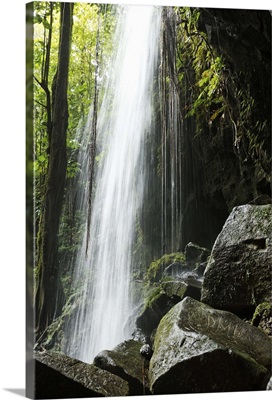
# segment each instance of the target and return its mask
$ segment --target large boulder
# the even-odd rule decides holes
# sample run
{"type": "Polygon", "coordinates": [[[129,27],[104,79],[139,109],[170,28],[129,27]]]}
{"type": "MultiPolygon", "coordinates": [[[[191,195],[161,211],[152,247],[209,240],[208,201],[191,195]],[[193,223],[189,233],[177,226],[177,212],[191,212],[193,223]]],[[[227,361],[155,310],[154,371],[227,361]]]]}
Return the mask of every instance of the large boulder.
{"type": "MultiPolygon", "coordinates": [[[[175,299],[168,296],[161,287],[158,287],[149,297],[145,305],[142,305],[139,310],[139,314],[136,319],[136,327],[142,330],[147,337],[148,341],[152,333],[157,327],[161,319],[180,299],[177,302],[175,299]]],[[[186,285],[183,285],[184,294],[186,291],[186,285]]]]}
{"type": "Polygon", "coordinates": [[[168,394],[235,391],[264,390],[270,377],[271,359],[271,339],[257,328],[248,324],[232,313],[214,309],[193,299],[187,297],[172,308],[162,319],[157,329],[154,344],[154,352],[150,362],[149,373],[150,387],[153,394],[168,394]]]}
{"type": "Polygon", "coordinates": [[[146,274],[146,278],[149,283],[159,282],[163,275],[164,270],[170,266],[174,264],[176,268],[181,271],[185,268],[186,270],[185,256],[183,253],[179,252],[176,253],[168,254],[163,255],[160,259],[156,260],[153,261],[149,266],[146,274]]]}
{"type": "Polygon", "coordinates": [[[69,357],[60,353],[50,351],[42,353],[35,353],[35,398],[42,399],[46,398],[50,399],[65,398],[101,397],[118,396],[125,396],[129,395],[129,390],[128,383],[119,377],[94,366],[69,357]]]}
{"type": "Polygon", "coordinates": [[[208,258],[210,255],[211,251],[205,248],[191,242],[190,242],[185,246],[184,257],[184,262],[174,262],[170,264],[163,269],[162,277],[168,277],[185,281],[192,276],[195,279],[201,280],[203,275],[204,270],[206,266],[208,258]]]}
{"type": "Polygon", "coordinates": [[[190,242],[185,246],[185,252],[184,250],[185,255],[186,263],[194,268],[194,269],[198,267],[201,263],[205,263],[210,255],[211,251],[194,243],[190,242]]]}
{"type": "Polygon", "coordinates": [[[213,247],[211,256],[204,274],[203,286],[202,290],[201,301],[205,302],[213,307],[231,311],[244,318],[252,313],[257,305],[264,302],[272,302],[271,279],[272,253],[272,204],[265,205],[245,205],[234,208],[226,222],[213,247]]]}
{"type": "Polygon", "coordinates": [[[162,317],[177,303],[187,296],[189,296],[199,300],[201,292],[201,282],[195,276],[189,275],[185,281],[185,279],[179,280],[173,280],[170,278],[166,278],[160,282],[160,285],[151,294],[147,300],[145,305],[142,307],[136,320],[136,327],[142,330],[148,339],[157,327],[162,317]]]}
{"type": "Polygon", "coordinates": [[[190,242],[185,248],[185,254],[181,253],[165,254],[159,259],[152,262],[149,267],[146,276],[147,284],[145,288],[145,303],[138,307],[134,315],[136,322],[136,327],[141,329],[148,338],[157,327],[161,319],[171,308],[185,297],[189,296],[198,300],[200,299],[204,268],[205,269],[207,261],[211,251],[207,249],[190,242]]]}
{"type": "Polygon", "coordinates": [[[144,359],[141,355],[140,351],[143,343],[133,340],[129,340],[121,343],[112,350],[105,350],[100,352],[94,359],[94,365],[100,368],[118,376],[129,383],[129,395],[135,395],[150,394],[149,390],[147,386],[148,382],[145,369],[144,359]]]}

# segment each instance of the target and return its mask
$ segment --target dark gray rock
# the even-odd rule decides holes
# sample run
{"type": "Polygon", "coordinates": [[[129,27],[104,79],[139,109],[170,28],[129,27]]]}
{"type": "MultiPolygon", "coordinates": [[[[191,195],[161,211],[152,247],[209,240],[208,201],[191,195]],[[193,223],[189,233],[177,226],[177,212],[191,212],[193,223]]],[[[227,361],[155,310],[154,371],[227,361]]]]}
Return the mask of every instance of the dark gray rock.
{"type": "Polygon", "coordinates": [[[136,327],[141,329],[147,337],[148,342],[152,333],[157,327],[161,319],[172,307],[186,296],[192,297],[198,300],[200,299],[203,274],[206,264],[206,260],[211,251],[191,243],[186,246],[188,262],[185,259],[185,255],[182,253],[165,254],[159,259],[152,262],[149,267],[146,276],[147,283],[144,304],[137,308],[133,316],[136,321],[136,327]]]}
{"type": "Polygon", "coordinates": [[[143,371],[145,359],[140,352],[143,344],[134,340],[128,340],[118,345],[111,351],[107,350],[100,352],[94,359],[94,365],[100,368],[118,376],[129,383],[129,395],[141,395],[150,393],[146,383],[148,383],[147,376],[143,376],[147,371],[143,371]]]}
{"type": "Polygon", "coordinates": [[[173,280],[169,278],[162,280],[159,287],[152,292],[147,301],[146,305],[142,307],[138,317],[136,319],[136,326],[141,329],[148,338],[152,335],[152,333],[157,327],[162,317],[176,304],[184,298],[188,296],[198,300],[200,299],[202,283],[197,277],[198,276],[191,273],[181,279],[183,280],[173,280]]]}
{"type": "Polygon", "coordinates": [[[211,251],[203,247],[197,245],[191,242],[186,245],[184,254],[185,256],[185,262],[174,262],[165,267],[163,271],[162,278],[169,277],[176,279],[181,279],[186,280],[186,277],[193,274],[197,278],[201,278],[203,274],[205,268],[207,264],[207,260],[210,255],[211,251]]]}
{"type": "Polygon", "coordinates": [[[173,305],[177,303],[185,297],[189,296],[197,300],[200,299],[202,283],[197,276],[192,274],[189,274],[181,280],[166,280],[161,282],[161,287],[168,297],[172,299],[173,305]]]}
{"type": "Polygon", "coordinates": [[[177,303],[167,296],[164,291],[159,287],[150,297],[146,305],[141,306],[141,310],[136,320],[136,326],[141,329],[148,338],[149,338],[152,333],[159,323],[162,317],[170,310],[173,305],[177,303]]]}
{"type": "Polygon", "coordinates": [[[204,304],[187,297],[182,301],[174,306],[162,319],[157,329],[153,348],[154,352],[150,362],[149,375],[152,394],[168,394],[235,391],[264,390],[270,377],[271,357],[271,340],[257,328],[246,323],[235,315],[225,311],[216,310],[204,304]]]}
{"type": "Polygon", "coordinates": [[[245,205],[234,208],[226,222],[213,247],[211,257],[204,274],[203,286],[200,300],[216,308],[225,309],[234,312],[243,317],[251,314],[257,305],[265,301],[272,302],[271,281],[272,251],[272,205],[266,205],[258,206],[254,205],[245,205]]]}
{"type": "Polygon", "coordinates": [[[161,282],[161,287],[163,291],[169,298],[173,298],[177,297],[178,298],[175,304],[185,297],[188,286],[184,282],[177,280],[166,280],[161,282]]]}
{"type": "Polygon", "coordinates": [[[188,285],[182,282],[178,281],[165,281],[150,295],[146,303],[142,308],[139,315],[136,319],[136,326],[141,329],[148,338],[150,338],[151,334],[157,327],[162,317],[176,304],[183,298],[184,298],[188,290],[188,285]]]}
{"type": "Polygon", "coordinates": [[[211,251],[203,247],[197,245],[191,242],[190,242],[186,245],[185,249],[185,253],[186,263],[194,268],[195,268],[200,264],[207,261],[207,260],[210,255],[211,251]]]}
{"type": "Polygon", "coordinates": [[[94,366],[55,352],[35,353],[35,368],[36,372],[35,383],[35,398],[42,399],[71,398],[94,397],[127,396],[129,393],[128,383],[119,377],[94,366]]]}
{"type": "Polygon", "coordinates": [[[203,272],[201,272],[200,268],[192,271],[191,269],[183,267],[179,270],[173,270],[171,264],[164,272],[163,277],[161,281],[162,282],[168,279],[172,281],[173,282],[181,282],[186,284],[187,285],[195,286],[200,287],[202,286],[202,281],[203,275],[204,269],[202,270],[203,272]]]}

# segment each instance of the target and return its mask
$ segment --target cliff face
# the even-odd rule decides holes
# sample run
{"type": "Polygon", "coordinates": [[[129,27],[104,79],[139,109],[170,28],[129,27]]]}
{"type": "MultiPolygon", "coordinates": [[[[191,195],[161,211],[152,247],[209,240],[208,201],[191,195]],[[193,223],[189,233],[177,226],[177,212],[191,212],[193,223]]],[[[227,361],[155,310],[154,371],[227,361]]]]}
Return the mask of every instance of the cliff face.
{"type": "MultiPolygon", "coordinates": [[[[222,58],[224,66],[220,72],[220,92],[224,105],[224,110],[220,112],[220,105],[210,102],[207,106],[207,111],[205,117],[199,116],[185,122],[184,142],[186,148],[183,154],[183,175],[184,189],[182,206],[183,224],[183,246],[191,240],[209,248],[219,232],[226,217],[233,207],[250,202],[262,195],[260,202],[266,203],[271,195],[271,17],[270,11],[213,9],[198,9],[199,17],[197,23],[197,34],[206,38],[206,44],[215,59],[217,54],[222,58]]],[[[204,103],[199,109],[203,111],[204,103]]]]}

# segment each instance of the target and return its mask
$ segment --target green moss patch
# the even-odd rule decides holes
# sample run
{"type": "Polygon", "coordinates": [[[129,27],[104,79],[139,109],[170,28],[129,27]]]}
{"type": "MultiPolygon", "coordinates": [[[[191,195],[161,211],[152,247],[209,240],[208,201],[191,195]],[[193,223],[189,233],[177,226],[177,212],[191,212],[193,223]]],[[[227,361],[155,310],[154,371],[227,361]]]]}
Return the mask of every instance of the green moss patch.
{"type": "Polygon", "coordinates": [[[180,252],[176,252],[178,253],[167,254],[163,255],[160,259],[153,261],[150,265],[147,271],[146,278],[149,282],[157,282],[161,279],[162,275],[164,269],[170,265],[175,262],[184,263],[185,261],[185,255],[180,252]]]}

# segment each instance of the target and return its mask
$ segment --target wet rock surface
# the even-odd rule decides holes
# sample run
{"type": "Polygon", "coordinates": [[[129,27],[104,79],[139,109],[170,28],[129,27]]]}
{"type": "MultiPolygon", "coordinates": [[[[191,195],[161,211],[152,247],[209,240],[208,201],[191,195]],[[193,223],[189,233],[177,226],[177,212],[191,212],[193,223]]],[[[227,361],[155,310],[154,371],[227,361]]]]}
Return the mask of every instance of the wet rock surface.
{"type": "Polygon", "coordinates": [[[199,300],[201,291],[201,282],[193,276],[189,275],[185,282],[184,280],[171,280],[171,278],[162,281],[159,286],[151,295],[147,304],[143,308],[136,320],[136,326],[142,330],[148,338],[152,335],[152,333],[157,327],[161,319],[171,308],[185,297],[189,296],[199,300]]]}
{"type": "Polygon", "coordinates": [[[160,281],[156,282],[156,286],[146,299],[145,304],[140,307],[138,315],[136,319],[136,326],[142,330],[146,336],[150,337],[152,333],[157,327],[160,320],[171,308],[185,297],[188,296],[200,300],[203,275],[207,263],[207,259],[211,251],[207,249],[190,242],[185,248],[185,254],[180,253],[165,255],[159,260],[151,264],[150,268],[155,270],[154,266],[157,264],[157,268],[156,279],[160,281]],[[182,263],[174,260],[176,259],[183,260],[182,263]]]}
{"type": "MultiPolygon", "coordinates": [[[[142,311],[140,311],[139,315],[136,320],[136,326],[141,329],[148,338],[150,338],[151,334],[157,327],[161,319],[180,299],[176,301],[172,298],[168,297],[166,293],[162,289],[158,288],[160,289],[154,291],[152,297],[146,306],[142,306],[142,311]]],[[[184,284],[184,294],[186,291],[186,287],[184,284]]]]}
{"type": "Polygon", "coordinates": [[[118,345],[112,350],[106,350],[99,353],[94,360],[94,365],[100,368],[118,376],[129,383],[129,394],[134,395],[150,394],[147,384],[148,378],[146,374],[147,370],[145,359],[140,352],[143,344],[134,340],[128,340],[118,345]]]}
{"type": "Polygon", "coordinates": [[[162,319],[156,332],[154,346],[154,353],[151,359],[149,373],[151,390],[153,394],[168,394],[252,390],[264,390],[270,377],[271,355],[271,341],[265,334],[241,320],[236,316],[228,312],[216,310],[188,297],[171,309],[162,319]]]}
{"type": "Polygon", "coordinates": [[[191,265],[195,270],[201,263],[206,262],[210,254],[210,250],[209,250],[194,243],[190,242],[186,245],[185,250],[185,256],[187,265],[191,265]]]}
{"type": "Polygon", "coordinates": [[[271,280],[272,252],[272,206],[269,204],[260,206],[252,205],[247,205],[235,207],[226,222],[214,245],[210,260],[205,271],[201,297],[201,301],[214,307],[232,311],[242,316],[246,316],[254,311],[256,305],[266,301],[272,303],[271,280]]]}
{"type": "Polygon", "coordinates": [[[35,395],[37,399],[52,398],[71,398],[94,397],[125,396],[129,394],[129,390],[128,383],[119,377],[94,366],[69,357],[59,353],[46,351],[45,353],[36,353],[35,358],[36,380],[35,395]]]}
{"type": "Polygon", "coordinates": [[[132,316],[137,328],[132,335],[133,339],[121,343],[112,350],[104,350],[95,357],[93,365],[89,365],[61,354],[48,351],[36,354],[36,366],[37,376],[36,397],[58,398],[69,397],[98,397],[152,394],[170,394],[216,392],[271,390],[271,330],[272,324],[271,307],[271,244],[272,240],[271,217],[271,205],[247,205],[234,208],[217,239],[209,257],[209,251],[193,244],[188,245],[183,256],[178,254],[183,263],[174,261],[177,255],[166,255],[153,264],[155,276],[158,281],[154,282],[152,273],[145,305],[132,316]],[[241,320],[249,315],[248,322],[241,320]],[[144,348],[148,346],[148,355],[144,348]]]}

